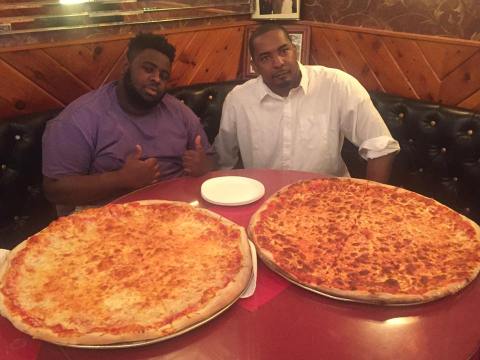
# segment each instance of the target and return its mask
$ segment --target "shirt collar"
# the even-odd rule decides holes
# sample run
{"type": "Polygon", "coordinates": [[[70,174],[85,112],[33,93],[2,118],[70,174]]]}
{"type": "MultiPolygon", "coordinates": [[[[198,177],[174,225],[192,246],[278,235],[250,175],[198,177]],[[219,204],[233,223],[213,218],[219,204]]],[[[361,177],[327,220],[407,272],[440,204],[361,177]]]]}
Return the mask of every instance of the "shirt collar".
{"type": "Polygon", "coordinates": [[[300,71],[302,75],[301,81],[299,87],[303,89],[304,93],[306,94],[308,93],[308,89],[309,81],[308,72],[305,67],[304,65],[299,62],[298,62],[300,70],[300,71]]]}
{"type": "MultiPolygon", "coordinates": [[[[268,96],[279,99],[283,97],[276,94],[265,84],[261,75],[256,78],[257,84],[257,97],[260,103],[266,96],[268,96]]],[[[308,74],[305,67],[298,61],[300,72],[302,76],[301,81],[299,85],[296,89],[302,89],[305,95],[306,93],[307,95],[309,81],[308,74]]]]}

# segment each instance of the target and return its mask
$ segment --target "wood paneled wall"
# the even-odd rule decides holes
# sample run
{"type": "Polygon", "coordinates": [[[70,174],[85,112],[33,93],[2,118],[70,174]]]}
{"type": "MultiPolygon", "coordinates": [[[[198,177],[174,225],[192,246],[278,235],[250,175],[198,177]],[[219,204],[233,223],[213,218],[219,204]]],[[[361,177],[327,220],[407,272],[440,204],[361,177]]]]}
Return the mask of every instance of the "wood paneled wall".
{"type": "Polygon", "coordinates": [[[311,42],[310,63],[339,68],[353,75],[369,90],[376,90],[400,95],[411,98],[419,99],[472,109],[480,110],[480,42],[372,30],[343,26],[311,23],[311,42]]]}
{"type": "MultiPolygon", "coordinates": [[[[126,63],[125,53],[130,36],[93,42],[83,41],[73,43],[23,49],[0,50],[0,119],[4,119],[9,117],[63,107],[81,95],[109,81],[120,78],[126,63]]],[[[200,28],[175,32],[167,34],[169,40],[176,48],[176,59],[172,71],[171,87],[204,82],[215,82],[235,79],[239,76],[244,30],[244,25],[228,25],[212,28],[200,28]]]]}
{"type": "MultiPolygon", "coordinates": [[[[299,22],[311,28],[311,41],[309,62],[343,69],[358,78],[366,88],[473,109],[480,110],[480,42],[398,33],[310,22],[299,22]]],[[[92,41],[88,40],[24,48],[0,50],[0,120],[22,114],[26,114],[64,106],[81,95],[109,81],[120,77],[125,65],[125,52],[131,34],[125,36],[92,41]]],[[[177,56],[173,68],[171,86],[179,86],[197,83],[230,80],[241,77],[245,30],[252,22],[247,21],[207,28],[181,29],[164,31],[177,49],[177,56]]]]}

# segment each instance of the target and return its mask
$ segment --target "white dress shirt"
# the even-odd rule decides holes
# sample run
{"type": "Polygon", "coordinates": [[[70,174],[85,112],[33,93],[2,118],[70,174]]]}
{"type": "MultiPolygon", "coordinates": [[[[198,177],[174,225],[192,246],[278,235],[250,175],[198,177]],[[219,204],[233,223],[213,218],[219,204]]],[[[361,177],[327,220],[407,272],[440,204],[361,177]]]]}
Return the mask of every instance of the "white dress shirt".
{"type": "Polygon", "coordinates": [[[316,172],[338,176],[350,176],[341,155],[341,151],[345,137],[358,146],[360,155],[366,159],[376,158],[400,150],[398,142],[392,138],[383,120],[371,101],[368,93],[354,77],[342,71],[321,66],[304,66],[299,64],[302,77],[300,85],[290,91],[289,95],[284,98],[272,92],[265,84],[260,76],[234,88],[227,96],[224,102],[219,132],[214,144],[217,154],[220,167],[224,169],[233,168],[239,161],[239,152],[245,168],[265,168],[298,170],[316,172]]]}

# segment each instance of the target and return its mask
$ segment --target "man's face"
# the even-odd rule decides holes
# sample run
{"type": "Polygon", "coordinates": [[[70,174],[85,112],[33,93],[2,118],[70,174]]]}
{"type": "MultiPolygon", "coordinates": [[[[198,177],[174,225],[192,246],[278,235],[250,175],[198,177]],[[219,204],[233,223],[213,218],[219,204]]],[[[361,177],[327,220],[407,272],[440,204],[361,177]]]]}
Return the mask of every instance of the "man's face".
{"type": "Polygon", "coordinates": [[[124,78],[128,97],[132,104],[141,107],[153,107],[159,103],[163,97],[165,93],[167,82],[169,80],[171,71],[171,64],[167,56],[157,50],[151,49],[145,49],[134,57],[129,66],[124,78]]]}
{"type": "Polygon", "coordinates": [[[261,75],[266,85],[274,92],[282,96],[288,95],[289,90],[299,85],[301,75],[297,61],[297,55],[296,48],[282,31],[280,29],[267,32],[254,39],[254,54],[252,55],[254,70],[261,75]]]}

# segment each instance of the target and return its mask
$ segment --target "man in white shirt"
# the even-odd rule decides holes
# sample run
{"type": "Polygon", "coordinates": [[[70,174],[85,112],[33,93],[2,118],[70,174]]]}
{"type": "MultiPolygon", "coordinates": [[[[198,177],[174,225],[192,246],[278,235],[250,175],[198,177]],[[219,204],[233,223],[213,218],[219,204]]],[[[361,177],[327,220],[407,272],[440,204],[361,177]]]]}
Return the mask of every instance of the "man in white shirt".
{"type": "Polygon", "coordinates": [[[341,151],[345,137],[358,146],[360,155],[367,160],[367,179],[382,182],[388,181],[394,156],[400,150],[398,142],[393,139],[383,120],[371,101],[368,93],[356,79],[343,71],[319,66],[304,66],[297,62],[296,49],[284,28],[274,23],[267,23],[259,27],[251,36],[249,44],[253,67],[260,76],[234,88],[225,99],[219,133],[214,143],[220,168],[233,168],[240,160],[245,168],[265,168],[298,170],[316,172],[337,176],[350,176],[341,155],[341,151]]]}

